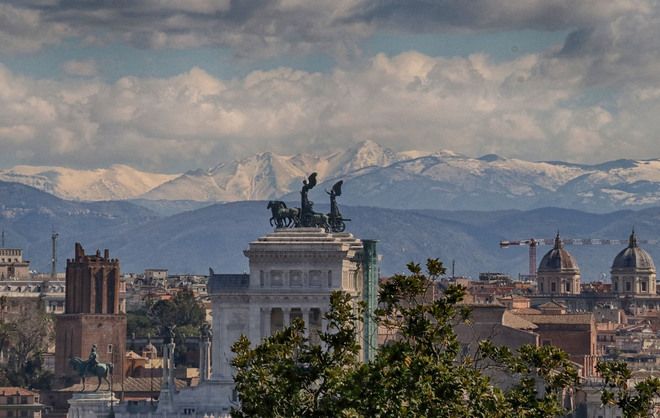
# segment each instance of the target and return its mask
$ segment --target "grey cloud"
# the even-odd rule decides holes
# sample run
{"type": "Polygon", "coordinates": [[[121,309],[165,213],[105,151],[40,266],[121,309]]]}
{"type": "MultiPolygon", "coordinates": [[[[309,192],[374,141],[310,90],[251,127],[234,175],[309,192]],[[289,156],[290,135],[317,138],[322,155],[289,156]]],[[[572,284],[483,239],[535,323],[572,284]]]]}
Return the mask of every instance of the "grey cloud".
{"type": "Polygon", "coordinates": [[[410,33],[429,32],[440,32],[453,29],[476,30],[505,30],[520,29],[565,30],[590,27],[606,23],[625,15],[637,13],[651,14],[657,6],[653,0],[436,0],[318,0],[310,1],[288,0],[272,0],[216,1],[208,0],[128,1],[80,0],[45,2],[15,1],[9,3],[14,12],[37,13],[45,23],[93,37],[118,38],[138,46],[147,48],[166,47],[186,47],[202,45],[231,47],[237,55],[271,55],[284,52],[305,52],[322,50],[332,53],[344,53],[356,50],[358,43],[377,30],[388,29],[410,33]]]}

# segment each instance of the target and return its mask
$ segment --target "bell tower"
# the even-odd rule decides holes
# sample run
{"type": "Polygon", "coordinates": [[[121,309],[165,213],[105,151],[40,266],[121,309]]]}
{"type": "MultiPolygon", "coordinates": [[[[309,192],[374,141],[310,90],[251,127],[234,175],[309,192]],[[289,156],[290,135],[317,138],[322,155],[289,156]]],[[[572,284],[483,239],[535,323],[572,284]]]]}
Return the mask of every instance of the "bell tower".
{"type": "Polygon", "coordinates": [[[64,378],[76,376],[76,372],[69,367],[70,357],[80,357],[86,361],[93,343],[97,345],[99,362],[114,364],[114,377],[121,377],[126,335],[126,316],[121,307],[119,298],[121,289],[119,260],[110,258],[107,248],[102,255],[98,249],[95,255],[86,255],[82,245],[76,242],[74,258],[67,260],[66,277],[65,312],[56,317],[56,328],[55,377],[64,378]]]}

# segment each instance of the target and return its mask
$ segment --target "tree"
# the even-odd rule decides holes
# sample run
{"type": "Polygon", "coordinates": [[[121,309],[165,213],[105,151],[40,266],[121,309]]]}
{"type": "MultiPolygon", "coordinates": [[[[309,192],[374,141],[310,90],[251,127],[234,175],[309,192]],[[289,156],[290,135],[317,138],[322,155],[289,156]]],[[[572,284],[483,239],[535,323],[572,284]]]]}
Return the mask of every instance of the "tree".
{"type": "Polygon", "coordinates": [[[159,329],[149,317],[147,311],[143,309],[127,312],[127,334],[129,338],[133,336],[153,336],[158,335],[159,329]]]}
{"type": "Polygon", "coordinates": [[[12,386],[16,386],[36,388],[47,388],[52,378],[52,373],[42,370],[43,354],[47,352],[48,346],[53,340],[54,332],[52,315],[39,311],[32,315],[4,323],[0,327],[3,341],[8,359],[3,375],[4,379],[12,386]]]}
{"type": "Polygon", "coordinates": [[[304,323],[298,321],[252,348],[244,336],[233,346],[236,387],[242,405],[232,413],[240,417],[322,417],[329,416],[378,417],[401,416],[451,417],[460,416],[483,417],[538,417],[555,416],[564,412],[561,394],[578,383],[577,371],[564,352],[552,347],[525,346],[515,353],[483,341],[476,361],[460,356],[461,347],[453,328],[456,323],[469,319],[469,309],[460,303],[464,295],[464,288],[451,286],[435,300],[428,298],[433,281],[445,272],[441,262],[430,258],[424,274],[419,264],[408,264],[409,274],[396,275],[382,285],[379,294],[379,309],[374,313],[377,323],[396,332],[396,339],[379,348],[374,359],[368,363],[358,362],[359,346],[357,340],[362,306],[355,310],[349,295],[339,292],[332,293],[330,310],[327,316],[328,330],[320,334],[321,345],[312,345],[304,335],[304,323]],[[478,361],[493,369],[501,370],[512,375],[512,385],[507,388],[494,387],[488,372],[477,366],[478,361]]]}
{"type": "Polygon", "coordinates": [[[623,418],[643,418],[651,416],[655,416],[653,409],[655,404],[655,400],[660,396],[660,378],[652,377],[639,381],[632,387],[628,386],[632,377],[632,373],[624,361],[609,361],[607,362],[600,362],[597,366],[597,371],[603,378],[605,382],[605,387],[601,397],[603,405],[608,405],[622,409],[623,418]]]}
{"type": "Polygon", "coordinates": [[[205,312],[204,307],[194,296],[191,290],[181,290],[170,300],[161,300],[153,304],[150,308],[147,314],[149,318],[157,327],[161,328],[168,326],[176,325],[177,327],[190,326],[195,327],[199,332],[199,327],[205,322],[205,312]]]}
{"type": "Polygon", "coordinates": [[[294,320],[292,325],[268,338],[255,349],[251,349],[249,340],[243,335],[232,348],[237,354],[232,363],[237,371],[235,379],[236,388],[240,395],[241,408],[231,412],[233,417],[319,417],[340,416],[351,407],[347,377],[356,371],[358,364],[357,323],[360,316],[351,306],[351,297],[345,293],[336,292],[331,295],[331,308],[326,317],[331,332],[320,333],[319,338],[324,346],[309,344],[309,339],[304,337],[304,323],[299,319],[294,320]]]}

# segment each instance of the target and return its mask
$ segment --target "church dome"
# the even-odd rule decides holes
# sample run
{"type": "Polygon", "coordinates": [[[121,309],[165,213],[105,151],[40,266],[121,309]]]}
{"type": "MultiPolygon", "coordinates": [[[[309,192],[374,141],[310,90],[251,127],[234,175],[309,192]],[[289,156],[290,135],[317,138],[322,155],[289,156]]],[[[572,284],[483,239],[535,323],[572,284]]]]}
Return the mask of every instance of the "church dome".
{"type": "Polygon", "coordinates": [[[579,268],[575,259],[570,253],[563,248],[563,244],[560,238],[559,234],[556,235],[554,248],[544,255],[539,265],[538,271],[539,273],[550,272],[579,272],[579,268]]]}
{"type": "Polygon", "coordinates": [[[655,266],[652,258],[647,252],[638,246],[636,237],[634,231],[630,235],[628,247],[622,250],[615,258],[612,265],[612,270],[619,270],[636,271],[643,270],[655,272],[655,266]]]}

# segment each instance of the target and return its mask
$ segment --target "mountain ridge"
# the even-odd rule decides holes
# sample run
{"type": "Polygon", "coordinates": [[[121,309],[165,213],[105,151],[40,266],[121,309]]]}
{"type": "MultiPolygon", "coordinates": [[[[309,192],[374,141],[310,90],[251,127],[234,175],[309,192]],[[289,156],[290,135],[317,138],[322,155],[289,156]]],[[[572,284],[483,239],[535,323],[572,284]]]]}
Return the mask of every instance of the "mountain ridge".
{"type": "Polygon", "coordinates": [[[328,189],[340,178],[345,184],[341,202],[350,205],[367,205],[388,208],[468,210],[530,209],[552,205],[602,213],[627,208],[637,209],[660,205],[660,159],[639,160],[621,159],[592,165],[553,161],[529,161],[489,154],[474,158],[447,150],[432,152],[410,151],[396,152],[371,141],[364,141],[344,150],[321,155],[304,154],[286,155],[264,152],[239,160],[224,162],[207,169],[190,170],[180,175],[149,173],[118,165],[105,169],[83,171],[60,168],[18,166],[12,169],[0,170],[0,180],[8,180],[31,185],[64,198],[78,200],[102,200],[131,199],[143,202],[156,201],[164,213],[172,213],[177,209],[167,207],[167,201],[172,201],[172,207],[184,208],[187,200],[190,207],[199,207],[203,203],[255,200],[297,200],[302,181],[312,172],[317,172],[320,183],[311,193],[325,200],[324,189],[328,189]]]}

